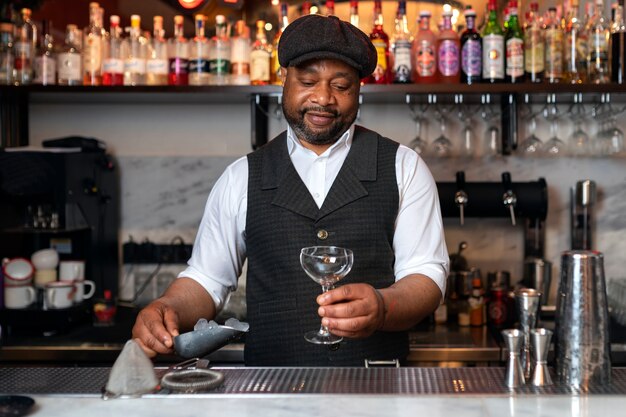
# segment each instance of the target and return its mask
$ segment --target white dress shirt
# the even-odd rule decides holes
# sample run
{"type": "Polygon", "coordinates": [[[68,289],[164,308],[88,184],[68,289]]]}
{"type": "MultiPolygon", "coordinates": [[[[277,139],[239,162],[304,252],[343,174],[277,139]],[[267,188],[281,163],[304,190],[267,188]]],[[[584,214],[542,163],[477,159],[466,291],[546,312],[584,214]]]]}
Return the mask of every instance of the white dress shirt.
{"type": "MultiPolygon", "coordinates": [[[[223,306],[229,293],[237,288],[237,283],[246,255],[246,243],[245,238],[248,185],[248,165],[246,157],[242,157],[231,164],[217,181],[208,198],[188,266],[179,276],[192,278],[202,285],[214,299],[218,312],[223,306]]],[[[399,209],[394,231],[393,246],[395,257],[394,273],[396,281],[411,274],[423,274],[433,280],[445,295],[446,279],[449,266],[448,252],[446,247],[436,184],[426,165],[417,153],[405,146],[400,145],[396,155],[396,174],[399,196],[399,209]]],[[[289,126],[287,132],[288,152],[295,168],[318,206],[321,207],[350,149],[354,130],[354,124],[337,142],[320,155],[302,146],[289,126]]]]}

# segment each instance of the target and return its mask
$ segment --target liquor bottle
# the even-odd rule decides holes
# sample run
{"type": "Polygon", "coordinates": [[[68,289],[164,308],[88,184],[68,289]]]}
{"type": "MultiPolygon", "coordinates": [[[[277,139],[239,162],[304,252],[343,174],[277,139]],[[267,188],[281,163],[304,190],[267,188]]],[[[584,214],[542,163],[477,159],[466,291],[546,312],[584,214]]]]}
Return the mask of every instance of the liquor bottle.
{"type": "Polygon", "coordinates": [[[110,15],[110,27],[109,32],[108,45],[105,49],[105,55],[103,60],[102,81],[102,85],[113,86],[118,86],[123,85],[123,80],[124,66],[122,58],[122,44],[120,23],[120,19],[118,15],[110,15]]]}
{"type": "Polygon", "coordinates": [[[237,20],[235,27],[235,35],[232,39],[231,60],[231,84],[236,85],[250,85],[250,48],[249,29],[243,20],[237,20]]]}
{"type": "MultiPolygon", "coordinates": [[[[280,85],[282,84],[280,72],[280,65],[278,59],[278,45],[281,36],[283,32],[289,24],[288,15],[288,6],[286,2],[282,2],[280,6],[280,15],[281,25],[275,36],[272,45],[271,60],[270,71],[271,69],[270,78],[270,83],[276,85],[280,85]]],[[[334,2],[333,5],[334,8],[334,2]]]]}
{"type": "Polygon", "coordinates": [[[564,54],[563,50],[564,44],[564,32],[561,24],[561,20],[557,15],[557,10],[555,6],[548,9],[548,15],[544,23],[545,61],[545,80],[550,83],[559,83],[563,76],[563,64],[564,54]]]}
{"type": "Polygon", "coordinates": [[[140,26],[141,20],[140,15],[131,15],[131,26],[129,30],[129,37],[126,41],[125,53],[123,53],[124,71],[124,85],[131,86],[145,85],[146,81],[146,49],[145,38],[143,38],[140,26]]]}
{"type": "Polygon", "coordinates": [[[205,33],[206,16],[202,14],[196,14],[195,19],[195,35],[190,43],[189,60],[189,85],[209,85],[209,40],[206,38],[205,33]]]}
{"type": "Polygon", "coordinates": [[[587,24],[587,31],[589,38],[588,52],[587,56],[588,82],[596,84],[602,84],[610,82],[609,65],[609,43],[610,33],[609,24],[604,15],[604,4],[603,0],[595,0],[593,13],[587,24]]]}
{"type": "Polygon", "coordinates": [[[431,12],[427,10],[422,10],[419,15],[419,26],[413,44],[414,73],[413,78],[415,83],[437,83],[437,38],[430,28],[430,24],[431,12]]]}
{"type": "Polygon", "coordinates": [[[148,53],[146,63],[146,85],[168,85],[168,68],[169,64],[168,57],[167,44],[163,27],[163,17],[158,15],[153,17],[153,35],[148,49],[148,53]]]}
{"type": "Polygon", "coordinates": [[[21,11],[22,20],[20,25],[16,27],[16,33],[14,45],[14,81],[15,85],[27,85],[32,82],[33,72],[33,64],[37,43],[37,27],[31,20],[31,10],[24,7],[21,11]]]}
{"type": "Polygon", "coordinates": [[[471,326],[481,326],[485,324],[486,313],[485,308],[484,292],[480,278],[472,278],[472,289],[471,294],[468,300],[469,308],[469,320],[471,326]]]}
{"type": "Polygon", "coordinates": [[[533,1],[530,5],[530,11],[524,24],[524,67],[526,80],[532,82],[542,82],[544,77],[545,69],[545,41],[543,38],[543,25],[542,20],[538,12],[538,3],[533,1]]]}
{"type": "Polygon", "coordinates": [[[257,32],[255,40],[251,48],[250,59],[250,77],[252,85],[267,85],[270,81],[270,70],[271,46],[267,41],[265,29],[265,21],[259,19],[256,23],[257,32]]]}
{"type": "Polygon", "coordinates": [[[365,79],[365,83],[380,84],[388,84],[392,81],[391,72],[391,68],[389,64],[389,38],[383,28],[384,22],[384,17],[383,19],[381,0],[374,0],[374,26],[369,36],[376,50],[378,59],[376,67],[371,75],[365,79]]]}
{"type": "Polygon", "coordinates": [[[504,81],[504,63],[505,59],[504,38],[502,30],[497,21],[496,0],[489,0],[488,7],[489,15],[483,31],[483,58],[482,63],[483,67],[482,74],[483,81],[493,83],[504,81]]]}
{"type": "Polygon", "coordinates": [[[482,69],[482,38],[475,27],[476,12],[469,5],[464,13],[466,24],[466,29],[461,36],[461,82],[467,84],[474,84],[480,82],[482,69]]]}
{"type": "Polygon", "coordinates": [[[0,24],[0,85],[13,85],[13,75],[15,59],[14,56],[14,45],[13,40],[14,26],[12,23],[2,22],[0,24]]]}
{"type": "Polygon", "coordinates": [[[310,1],[303,1],[301,8],[301,16],[305,16],[306,15],[311,14],[311,6],[312,6],[310,1]]]}
{"type": "Polygon", "coordinates": [[[624,10],[623,5],[619,4],[618,5],[615,10],[615,16],[611,31],[610,49],[611,53],[610,61],[611,63],[611,81],[615,83],[622,84],[626,81],[626,27],[623,14],[624,10]]]}
{"type": "Polygon", "coordinates": [[[350,3],[350,13],[349,20],[352,25],[358,28],[359,26],[358,2],[358,1],[359,0],[351,0],[350,3]]]}
{"type": "Polygon", "coordinates": [[[231,40],[228,33],[228,26],[224,15],[216,15],[216,34],[211,38],[209,46],[209,84],[214,85],[225,85],[230,84],[231,58],[231,40]]]}
{"type": "Polygon", "coordinates": [[[510,14],[508,28],[505,35],[505,48],[506,52],[505,67],[505,81],[512,83],[517,83],[523,81],[524,77],[524,45],[523,34],[519,23],[518,16],[517,0],[512,0],[509,4],[509,12],[510,14]]]}
{"type": "Polygon", "coordinates": [[[96,1],[89,3],[89,25],[84,29],[83,38],[83,48],[82,52],[83,58],[83,84],[95,86],[102,84],[102,59],[103,55],[102,16],[100,6],[96,1]]]}
{"type": "Polygon", "coordinates": [[[398,3],[397,17],[395,23],[395,31],[392,38],[391,47],[393,61],[392,70],[394,83],[410,83],[412,74],[411,39],[408,28],[408,22],[406,14],[406,0],[400,0],[398,3]]]}
{"type": "Polygon", "coordinates": [[[169,59],[168,80],[168,85],[188,85],[189,81],[189,76],[188,72],[189,66],[188,60],[189,56],[188,45],[188,40],[184,37],[183,24],[183,15],[176,15],[174,18],[174,36],[168,40],[168,55],[169,59]]]}
{"type": "Polygon", "coordinates": [[[71,86],[82,85],[82,75],[81,66],[82,62],[80,45],[81,41],[81,35],[75,24],[68,24],[66,28],[66,35],[64,44],[62,50],[57,56],[57,84],[62,85],[71,86]]]}
{"type": "Polygon", "coordinates": [[[587,70],[587,61],[588,39],[584,26],[578,16],[578,9],[579,5],[578,0],[572,0],[569,17],[566,23],[565,46],[565,58],[564,81],[568,83],[577,84],[586,82],[587,70]]]}
{"type": "Polygon", "coordinates": [[[326,0],[326,15],[329,16],[334,16],[335,14],[335,4],[334,0],[326,0]]]}
{"type": "Polygon", "coordinates": [[[453,15],[451,10],[444,10],[443,15],[443,25],[437,41],[437,65],[439,82],[444,83],[460,83],[460,42],[458,34],[452,28],[451,20],[453,15]]]}
{"type": "Polygon", "coordinates": [[[54,52],[54,41],[51,32],[49,21],[43,19],[42,24],[42,34],[40,47],[34,63],[34,77],[33,84],[48,85],[52,85],[56,84],[56,58],[54,52]]]}

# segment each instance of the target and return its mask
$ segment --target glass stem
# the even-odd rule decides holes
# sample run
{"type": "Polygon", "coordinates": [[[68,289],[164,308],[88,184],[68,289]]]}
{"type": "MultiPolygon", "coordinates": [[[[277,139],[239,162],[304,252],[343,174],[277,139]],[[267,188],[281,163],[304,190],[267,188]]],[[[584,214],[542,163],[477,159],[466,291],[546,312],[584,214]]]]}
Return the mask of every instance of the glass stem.
{"type": "MultiPolygon", "coordinates": [[[[322,336],[329,336],[330,334],[329,330],[328,330],[327,326],[321,325],[320,324],[319,335],[322,336]]],[[[322,284],[322,289],[324,294],[325,293],[331,289],[333,288],[333,285],[331,283],[330,285],[326,284],[322,284]]]]}

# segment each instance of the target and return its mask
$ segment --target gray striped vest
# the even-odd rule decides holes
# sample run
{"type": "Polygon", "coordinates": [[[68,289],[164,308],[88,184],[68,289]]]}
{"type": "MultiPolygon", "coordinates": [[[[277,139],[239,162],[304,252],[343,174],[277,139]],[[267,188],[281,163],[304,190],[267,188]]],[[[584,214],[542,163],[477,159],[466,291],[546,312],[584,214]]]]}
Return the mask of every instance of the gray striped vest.
{"type": "Polygon", "coordinates": [[[338,285],[365,282],[379,289],[394,283],[394,256],[393,247],[394,223],[398,212],[399,202],[395,163],[398,144],[371,131],[357,126],[350,151],[321,208],[317,206],[289,158],[285,132],[258,150],[248,155],[249,170],[246,239],[248,262],[247,287],[247,305],[250,328],[245,345],[245,361],[247,366],[363,366],[364,360],[405,359],[408,353],[407,332],[378,332],[365,339],[346,339],[337,346],[314,345],[303,338],[305,332],[320,328],[316,299],[322,288],[307,276],[299,264],[300,248],[318,245],[333,245],[351,248],[354,253],[354,268],[338,285]]]}

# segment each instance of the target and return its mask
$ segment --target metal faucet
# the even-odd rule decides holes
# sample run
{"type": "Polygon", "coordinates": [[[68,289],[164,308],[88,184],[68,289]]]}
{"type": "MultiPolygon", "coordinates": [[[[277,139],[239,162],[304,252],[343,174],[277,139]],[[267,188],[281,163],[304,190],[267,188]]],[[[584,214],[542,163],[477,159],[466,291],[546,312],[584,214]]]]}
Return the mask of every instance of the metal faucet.
{"type": "Polygon", "coordinates": [[[515,226],[516,224],[515,211],[515,207],[517,202],[517,198],[515,193],[513,192],[511,182],[511,176],[509,172],[503,172],[502,175],[502,181],[504,186],[503,203],[505,207],[509,209],[511,218],[512,225],[515,226]]]}
{"type": "Polygon", "coordinates": [[[464,191],[465,185],[465,175],[463,171],[458,171],[456,174],[456,178],[457,190],[454,196],[454,200],[455,204],[459,207],[460,213],[460,224],[464,226],[464,209],[468,202],[468,194],[464,191]]]}

